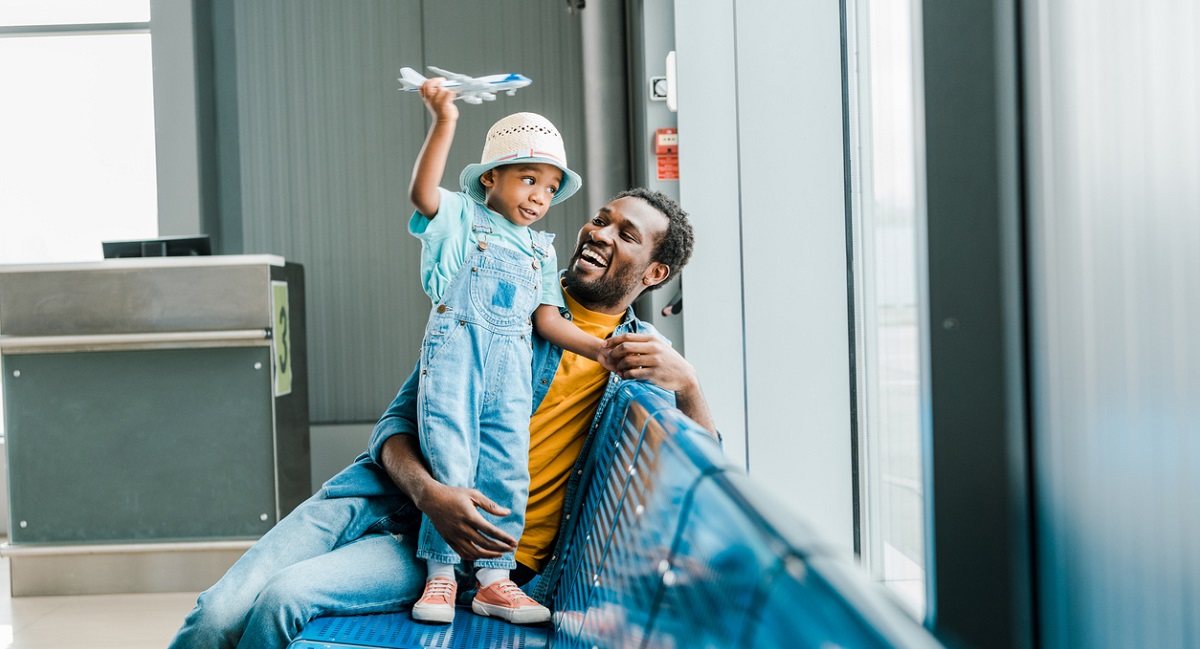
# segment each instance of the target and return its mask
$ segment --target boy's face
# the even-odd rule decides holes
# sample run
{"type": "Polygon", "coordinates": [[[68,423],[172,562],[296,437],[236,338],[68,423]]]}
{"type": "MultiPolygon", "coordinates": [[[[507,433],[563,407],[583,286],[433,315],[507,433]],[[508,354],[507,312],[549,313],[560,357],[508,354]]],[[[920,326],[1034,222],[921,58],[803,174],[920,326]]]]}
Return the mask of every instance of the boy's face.
{"type": "Polygon", "coordinates": [[[562,183],[562,172],[555,166],[543,163],[519,163],[495,168],[483,174],[480,180],[485,187],[487,206],[515,225],[528,226],[541,219],[549,209],[552,200],[562,183]]]}

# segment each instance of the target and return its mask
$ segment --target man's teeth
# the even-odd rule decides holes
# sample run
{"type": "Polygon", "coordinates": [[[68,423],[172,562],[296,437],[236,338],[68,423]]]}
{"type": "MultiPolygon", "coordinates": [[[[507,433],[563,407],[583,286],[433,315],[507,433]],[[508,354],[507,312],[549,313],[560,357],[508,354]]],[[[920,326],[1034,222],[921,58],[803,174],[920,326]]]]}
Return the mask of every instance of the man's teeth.
{"type": "Polygon", "coordinates": [[[581,252],[581,257],[588,262],[601,267],[606,267],[607,265],[606,261],[600,256],[588,248],[584,248],[581,252]]]}

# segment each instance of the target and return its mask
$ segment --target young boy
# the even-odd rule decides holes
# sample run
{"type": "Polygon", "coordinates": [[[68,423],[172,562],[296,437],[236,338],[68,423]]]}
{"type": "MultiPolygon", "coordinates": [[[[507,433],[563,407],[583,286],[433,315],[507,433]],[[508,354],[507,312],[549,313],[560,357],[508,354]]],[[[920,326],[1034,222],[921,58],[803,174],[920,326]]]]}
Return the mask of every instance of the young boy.
{"type": "MultiPolygon", "coordinates": [[[[602,360],[604,342],[583,332],[561,315],[562,299],[551,235],[529,229],[552,206],[574,194],[582,184],[579,176],[568,168],[562,138],[551,123],[535,113],[518,113],[499,120],[488,132],[480,164],[468,165],[459,176],[463,192],[453,194],[439,187],[458,117],[453,92],[441,87],[442,79],[429,79],[419,91],[434,119],[411,178],[410,197],[416,208],[408,229],[422,241],[422,284],[433,303],[421,350],[418,400],[420,445],[434,478],[446,485],[475,488],[511,513],[493,522],[516,539],[522,534],[528,489],[528,424],[532,408],[531,379],[531,321],[544,339],[591,360],[602,360]]],[[[474,561],[479,588],[471,607],[478,614],[500,617],[516,624],[548,621],[550,611],[524,594],[508,575],[516,566],[512,551],[497,558],[474,561]]],[[[417,556],[428,563],[425,592],[411,610],[414,620],[445,623],[453,621],[456,590],[454,568],[461,560],[426,517],[422,517],[417,556]]]]}

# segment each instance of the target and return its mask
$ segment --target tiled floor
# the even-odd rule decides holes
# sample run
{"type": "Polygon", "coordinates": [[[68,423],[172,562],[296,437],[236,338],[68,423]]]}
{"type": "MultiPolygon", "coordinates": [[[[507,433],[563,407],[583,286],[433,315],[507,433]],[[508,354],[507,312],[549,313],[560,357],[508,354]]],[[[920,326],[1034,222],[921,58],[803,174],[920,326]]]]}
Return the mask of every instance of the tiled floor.
{"type": "Polygon", "coordinates": [[[198,593],[142,594],[12,598],[10,594],[8,559],[0,560],[0,649],[163,649],[171,640],[186,614],[193,606],[198,593]]]}

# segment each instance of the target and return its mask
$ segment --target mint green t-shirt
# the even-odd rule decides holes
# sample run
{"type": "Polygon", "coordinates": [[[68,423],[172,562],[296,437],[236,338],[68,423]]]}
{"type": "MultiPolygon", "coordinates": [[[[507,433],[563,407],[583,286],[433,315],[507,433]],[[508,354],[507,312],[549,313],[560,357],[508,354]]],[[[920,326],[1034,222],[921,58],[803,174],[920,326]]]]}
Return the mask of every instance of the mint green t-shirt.
{"type": "MultiPolygon", "coordinates": [[[[408,230],[422,242],[421,263],[421,287],[434,303],[438,303],[470,253],[475,249],[478,241],[475,233],[472,229],[475,201],[463,192],[453,192],[439,188],[440,200],[439,210],[435,218],[429,219],[416,210],[411,217],[408,230]]],[[[500,245],[524,254],[532,261],[536,257],[531,244],[531,234],[527,227],[513,224],[489,208],[483,206],[491,222],[492,232],[488,237],[488,245],[500,245]]],[[[552,246],[541,266],[541,304],[565,307],[558,278],[557,259],[552,246]]]]}

